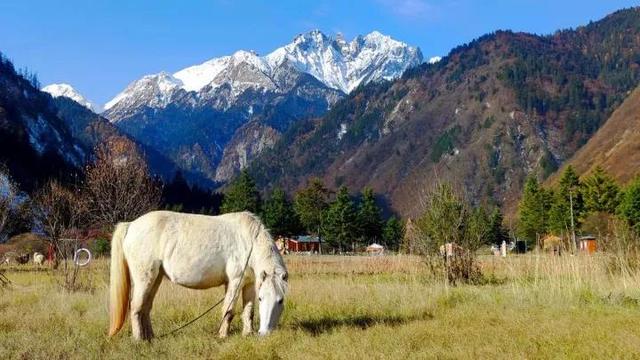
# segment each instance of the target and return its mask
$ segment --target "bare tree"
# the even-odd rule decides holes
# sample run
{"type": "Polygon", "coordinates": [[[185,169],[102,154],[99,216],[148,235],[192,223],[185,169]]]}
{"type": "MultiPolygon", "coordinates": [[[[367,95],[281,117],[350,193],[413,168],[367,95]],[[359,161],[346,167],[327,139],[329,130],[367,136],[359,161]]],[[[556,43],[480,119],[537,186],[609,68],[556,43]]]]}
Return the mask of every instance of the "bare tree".
{"type": "Polygon", "coordinates": [[[86,204],[88,219],[91,224],[99,226],[109,226],[122,221],[130,221],[147,212],[158,208],[161,196],[161,190],[159,185],[150,175],[146,162],[139,153],[134,143],[124,137],[112,137],[96,148],[96,161],[87,167],[85,187],[83,197],[86,204]]]}
{"type": "Polygon", "coordinates": [[[77,193],[66,188],[56,181],[53,180],[48,183],[35,194],[33,212],[38,222],[47,236],[48,240],[56,255],[53,267],[57,269],[61,259],[63,266],[62,271],[64,278],[64,287],[68,290],[74,290],[78,267],[74,264],[72,265],[68,263],[73,260],[73,253],[78,244],[76,239],[73,241],[64,241],[64,237],[75,237],[70,235],[76,228],[79,221],[83,215],[84,209],[77,193]]]}

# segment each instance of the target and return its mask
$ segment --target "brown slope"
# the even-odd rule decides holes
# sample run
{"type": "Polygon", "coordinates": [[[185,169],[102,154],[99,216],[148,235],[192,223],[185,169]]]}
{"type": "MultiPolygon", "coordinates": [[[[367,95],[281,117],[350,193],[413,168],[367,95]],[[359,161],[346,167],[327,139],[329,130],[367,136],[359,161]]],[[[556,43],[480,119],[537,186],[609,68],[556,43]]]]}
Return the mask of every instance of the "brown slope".
{"type": "Polygon", "coordinates": [[[368,86],[355,91],[337,105],[323,118],[295,127],[270,151],[253,164],[250,170],[264,189],[278,185],[292,191],[304,185],[310,176],[321,176],[330,188],[345,185],[354,190],[367,186],[384,195],[394,209],[404,216],[413,216],[421,211],[420,195],[437,179],[450,180],[462,185],[475,202],[494,202],[503,204],[507,213],[513,212],[526,175],[534,174],[542,179],[557,169],[557,165],[573,155],[611,114],[640,80],[640,10],[636,8],[617,12],[585,27],[545,36],[507,32],[491,34],[455,49],[438,64],[419,67],[393,83],[368,86]]]}
{"type": "Polygon", "coordinates": [[[554,182],[569,164],[573,166],[579,174],[588,173],[599,165],[620,182],[625,183],[640,173],[640,87],[637,87],[597,132],[549,181],[554,182]]]}

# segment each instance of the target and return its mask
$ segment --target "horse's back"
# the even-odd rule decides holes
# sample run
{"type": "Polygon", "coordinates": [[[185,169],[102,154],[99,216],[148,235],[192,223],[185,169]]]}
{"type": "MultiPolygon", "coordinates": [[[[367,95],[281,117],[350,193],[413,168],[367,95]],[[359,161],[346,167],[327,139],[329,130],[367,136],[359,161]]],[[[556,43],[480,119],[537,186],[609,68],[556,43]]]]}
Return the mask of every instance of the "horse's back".
{"type": "Polygon", "coordinates": [[[239,257],[244,258],[246,250],[241,247],[242,241],[238,223],[245,215],[241,213],[212,216],[179,213],[168,211],[155,211],[144,215],[133,221],[130,225],[123,246],[128,262],[138,263],[138,267],[144,267],[157,262],[161,264],[166,275],[174,282],[187,287],[198,288],[206,288],[220,285],[226,281],[227,264],[239,257]]]}

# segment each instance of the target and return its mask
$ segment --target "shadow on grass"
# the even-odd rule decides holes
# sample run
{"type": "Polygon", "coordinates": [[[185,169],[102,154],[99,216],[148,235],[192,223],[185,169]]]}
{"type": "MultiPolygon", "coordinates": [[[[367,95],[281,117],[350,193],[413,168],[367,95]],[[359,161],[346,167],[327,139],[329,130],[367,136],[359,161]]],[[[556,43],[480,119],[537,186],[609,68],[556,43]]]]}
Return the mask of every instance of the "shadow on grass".
{"type": "Polygon", "coordinates": [[[313,319],[302,319],[295,322],[290,326],[295,330],[302,330],[313,336],[317,336],[341,327],[347,327],[360,329],[364,330],[372,326],[381,325],[397,326],[415,321],[428,320],[433,319],[434,315],[430,312],[425,311],[421,313],[412,315],[373,315],[334,316],[336,317],[327,316],[313,319]]]}

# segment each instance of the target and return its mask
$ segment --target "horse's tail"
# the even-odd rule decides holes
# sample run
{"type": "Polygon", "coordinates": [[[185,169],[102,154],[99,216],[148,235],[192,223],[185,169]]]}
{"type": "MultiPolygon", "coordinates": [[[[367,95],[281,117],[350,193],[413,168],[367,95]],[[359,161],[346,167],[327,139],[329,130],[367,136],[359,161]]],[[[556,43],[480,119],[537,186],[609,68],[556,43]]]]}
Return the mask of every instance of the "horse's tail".
{"type": "Polygon", "coordinates": [[[115,335],[123,326],[128,309],[130,288],[130,278],[128,266],[123,254],[122,243],[126,235],[130,223],[118,223],[112,236],[111,247],[110,289],[110,315],[109,336],[115,335]]]}

